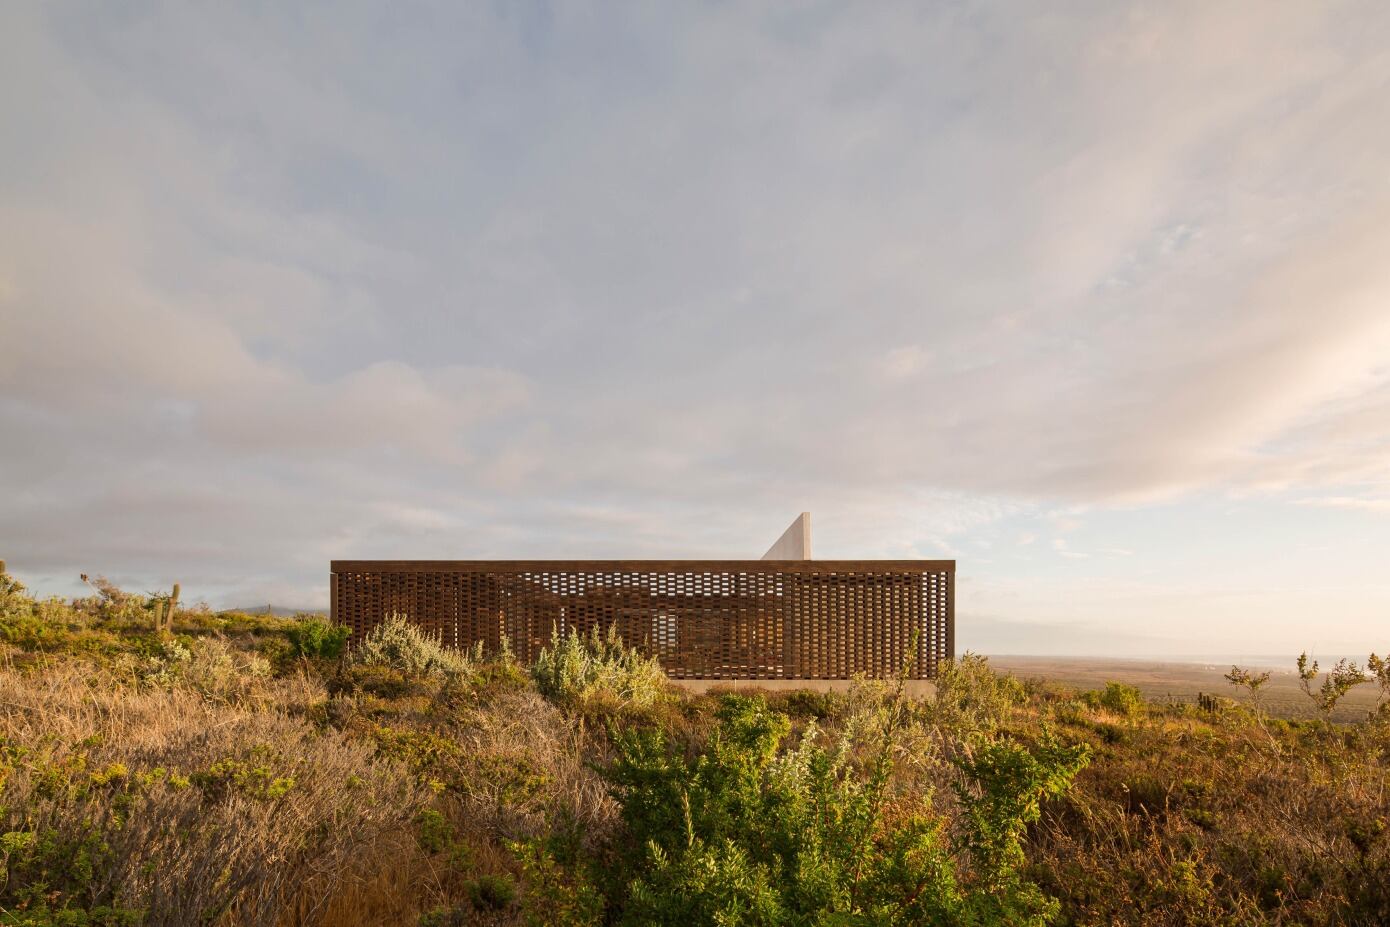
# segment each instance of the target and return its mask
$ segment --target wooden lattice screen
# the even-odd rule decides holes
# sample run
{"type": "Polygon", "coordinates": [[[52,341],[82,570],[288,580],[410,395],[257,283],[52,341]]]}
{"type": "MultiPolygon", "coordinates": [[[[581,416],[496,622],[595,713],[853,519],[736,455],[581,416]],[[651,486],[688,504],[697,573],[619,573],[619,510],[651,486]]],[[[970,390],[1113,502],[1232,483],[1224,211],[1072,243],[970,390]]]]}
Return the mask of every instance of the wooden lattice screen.
{"type": "Polygon", "coordinates": [[[530,662],[556,631],[617,628],[625,641],[654,653],[672,678],[757,679],[843,679],[859,673],[877,677],[896,673],[908,658],[915,633],[918,647],[911,675],[922,679],[934,676],[939,661],[954,657],[954,561],[332,561],[332,615],[359,636],[393,612],[411,619],[453,646],[497,648],[504,633],[519,659],[530,662]]]}

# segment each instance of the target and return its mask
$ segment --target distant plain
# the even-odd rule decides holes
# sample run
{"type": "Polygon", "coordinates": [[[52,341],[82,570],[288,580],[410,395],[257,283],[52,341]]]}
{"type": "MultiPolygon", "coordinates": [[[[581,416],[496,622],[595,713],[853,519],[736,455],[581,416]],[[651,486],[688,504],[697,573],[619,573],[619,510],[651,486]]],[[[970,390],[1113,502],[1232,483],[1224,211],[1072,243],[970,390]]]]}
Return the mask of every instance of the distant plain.
{"type": "MultiPolygon", "coordinates": [[[[989,657],[990,666],[1024,679],[1038,678],[1083,689],[1102,688],[1109,680],[1135,685],[1148,699],[1170,703],[1193,703],[1201,692],[1245,701],[1243,694],[1222,677],[1231,669],[1231,663],[1161,661],[1102,657],[1072,657],[998,655],[989,657]]],[[[1307,695],[1302,691],[1294,665],[1296,658],[1289,658],[1287,668],[1268,667],[1268,661],[1258,661],[1260,670],[1269,669],[1271,676],[1264,689],[1264,703],[1271,716],[1290,719],[1313,718],[1316,713],[1307,695]]],[[[1377,702],[1378,689],[1369,683],[1355,688],[1342,702],[1333,717],[1337,721],[1362,720],[1377,702]]],[[[1335,661],[1329,660],[1321,667],[1324,671],[1335,661]]],[[[1256,662],[1252,661],[1246,668],[1256,669],[1256,662]]]]}

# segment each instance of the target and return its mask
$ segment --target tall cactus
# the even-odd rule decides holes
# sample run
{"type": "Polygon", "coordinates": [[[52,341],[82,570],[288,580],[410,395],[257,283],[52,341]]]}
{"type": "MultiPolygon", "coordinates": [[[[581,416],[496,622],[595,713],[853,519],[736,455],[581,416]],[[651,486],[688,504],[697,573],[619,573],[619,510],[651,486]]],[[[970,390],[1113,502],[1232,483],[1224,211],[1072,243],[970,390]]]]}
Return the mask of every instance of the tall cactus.
{"type": "Polygon", "coordinates": [[[156,601],[154,608],[154,624],[156,632],[165,633],[172,633],[173,618],[177,607],[180,595],[180,584],[174,583],[170,597],[166,600],[156,601]]]}

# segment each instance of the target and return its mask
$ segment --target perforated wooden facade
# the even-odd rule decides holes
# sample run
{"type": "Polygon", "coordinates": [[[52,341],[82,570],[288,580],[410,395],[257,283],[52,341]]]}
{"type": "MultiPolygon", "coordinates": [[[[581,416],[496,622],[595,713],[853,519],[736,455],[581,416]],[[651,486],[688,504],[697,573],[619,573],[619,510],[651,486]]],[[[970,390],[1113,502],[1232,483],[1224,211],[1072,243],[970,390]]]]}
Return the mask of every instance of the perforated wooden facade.
{"type": "Polygon", "coordinates": [[[876,677],[894,674],[907,660],[916,634],[913,677],[932,678],[940,661],[954,656],[954,561],[332,561],[332,614],[358,636],[393,613],[405,616],[456,647],[497,647],[504,633],[520,660],[531,661],[556,631],[617,628],[625,641],[655,653],[671,677],[698,679],[842,679],[861,673],[876,677]]]}

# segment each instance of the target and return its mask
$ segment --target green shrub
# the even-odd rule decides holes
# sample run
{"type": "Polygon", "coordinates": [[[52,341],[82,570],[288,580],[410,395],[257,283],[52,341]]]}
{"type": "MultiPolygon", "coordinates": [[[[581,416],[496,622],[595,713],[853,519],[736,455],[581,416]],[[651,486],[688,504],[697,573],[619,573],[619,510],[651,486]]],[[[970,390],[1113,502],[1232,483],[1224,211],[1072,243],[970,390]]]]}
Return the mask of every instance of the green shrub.
{"type": "Polygon", "coordinates": [[[951,730],[987,733],[996,730],[1015,708],[1025,703],[1026,695],[1023,683],[1010,674],[997,674],[989,667],[987,658],[968,652],[957,660],[943,662],[938,669],[933,707],[934,720],[940,725],[951,730]]]}
{"type": "Polygon", "coordinates": [[[1134,686],[1112,681],[1107,683],[1104,690],[1095,690],[1084,693],[1081,698],[1092,708],[1103,708],[1124,717],[1131,718],[1139,714],[1144,707],[1144,699],[1141,692],[1134,686]]]}
{"type": "Polygon", "coordinates": [[[56,908],[41,903],[34,907],[0,915],[0,923],[6,927],[137,927],[146,921],[142,911],[104,905],[99,905],[89,908],[68,907],[56,908]]]}
{"type": "Polygon", "coordinates": [[[417,922],[417,927],[466,927],[471,921],[471,910],[466,906],[449,907],[439,906],[421,914],[417,922]]]}
{"type": "Polygon", "coordinates": [[[551,841],[540,839],[512,842],[509,847],[521,863],[525,876],[525,893],[523,897],[523,913],[527,927],[596,927],[602,922],[603,896],[570,859],[567,863],[561,861],[551,841]]]}
{"type": "Polygon", "coordinates": [[[257,745],[241,756],[229,756],[212,763],[207,769],[191,773],[189,780],[210,799],[218,801],[234,796],[264,801],[275,801],[288,795],[296,786],[294,775],[280,775],[291,770],[276,769],[276,764],[284,761],[267,745],[257,745]]]}
{"type": "Polygon", "coordinates": [[[613,626],[604,637],[596,628],[585,638],[572,628],[568,635],[553,634],[550,646],[543,649],[530,669],[531,675],[541,693],[553,701],[563,704],[578,704],[597,697],[606,697],[625,705],[645,706],[655,703],[666,694],[668,687],[666,676],[658,660],[625,645],[613,626]]]}
{"type": "Polygon", "coordinates": [[[7,832],[0,836],[0,875],[18,902],[19,912],[0,914],[0,924],[32,927],[124,927],[142,922],[141,912],[109,904],[88,907],[82,902],[104,875],[112,852],[98,827],[88,825],[76,834],[65,834],[54,828],[7,832]]]}
{"type": "Polygon", "coordinates": [[[31,613],[34,606],[34,600],[26,594],[26,587],[16,579],[6,572],[0,572],[0,619],[10,618],[31,613]]]}
{"type": "Polygon", "coordinates": [[[368,694],[384,699],[397,699],[411,695],[428,693],[428,688],[419,677],[408,676],[399,670],[388,666],[369,664],[348,664],[327,681],[327,691],[332,695],[345,695],[368,694]]]}
{"type": "Polygon", "coordinates": [[[1056,701],[1052,706],[1053,717],[1057,723],[1065,725],[1089,728],[1091,723],[1085,712],[1085,705],[1080,699],[1066,699],[1056,701]]]}
{"type": "Polygon", "coordinates": [[[422,849],[430,853],[440,853],[452,848],[456,839],[454,828],[440,811],[432,809],[422,809],[417,817],[417,841],[422,849]]]}
{"type": "Polygon", "coordinates": [[[475,909],[486,911],[498,911],[511,907],[516,900],[516,889],[514,883],[504,876],[494,875],[484,875],[468,882],[466,889],[470,902],[475,909]]]}
{"type": "Polygon", "coordinates": [[[1067,748],[1047,742],[1035,752],[1005,743],[986,746],[964,770],[972,787],[962,788],[961,799],[970,816],[965,845],[979,874],[966,885],[959,880],[942,819],[929,815],[925,798],[886,817],[896,731],[903,712],[889,713],[882,727],[864,732],[875,748],[863,762],[853,760],[852,733],[825,747],[814,725],[792,751],[779,755],[779,746],[791,728],[787,716],[769,710],[763,699],[729,695],[720,700],[716,727],[703,754],[690,761],[668,745],[661,731],[631,730],[615,733],[616,760],[608,774],[630,835],[624,863],[627,881],[622,923],[688,925],[1042,923],[1051,909],[1043,893],[1017,873],[1026,824],[1037,818],[1040,800],[1063,790],[1086,759],[1085,747],[1067,748]]]}
{"type": "Polygon", "coordinates": [[[332,623],[317,615],[300,615],[287,632],[293,655],[302,657],[326,659],[338,659],[351,632],[347,626],[332,623]]]}
{"type": "Polygon", "coordinates": [[[224,638],[219,636],[197,639],[179,637],[164,639],[151,639],[151,652],[146,655],[140,668],[140,678],[145,683],[162,688],[180,686],[192,690],[209,699],[234,700],[252,691],[255,684],[271,675],[271,663],[258,653],[240,651],[224,638]]]}
{"type": "Polygon", "coordinates": [[[392,615],[369,631],[351,653],[352,662],[359,664],[385,666],[405,673],[419,676],[438,675],[461,675],[470,672],[470,663],[462,653],[444,647],[438,638],[428,634],[402,616],[392,615]]]}
{"type": "Polygon", "coordinates": [[[962,843],[969,852],[983,889],[972,896],[969,905],[985,924],[1046,924],[1057,906],[1035,886],[1024,881],[1019,870],[1024,861],[1024,839],[1028,825],[1040,818],[1042,800],[1065,793],[1077,773],[1089,763],[1090,751],[1085,744],[1066,746],[1048,737],[1032,751],[1019,744],[1001,741],[988,744],[958,764],[965,777],[955,788],[964,811],[965,828],[962,843]]]}
{"type": "Polygon", "coordinates": [[[181,677],[185,666],[192,658],[192,651],[183,640],[174,638],[158,641],[155,645],[154,650],[145,657],[140,673],[140,678],[146,683],[164,688],[172,687],[181,677]]]}
{"type": "Polygon", "coordinates": [[[771,694],[768,698],[769,704],[795,718],[808,718],[822,721],[840,714],[845,710],[848,700],[843,693],[831,691],[817,691],[809,689],[799,689],[788,692],[771,694]]]}

